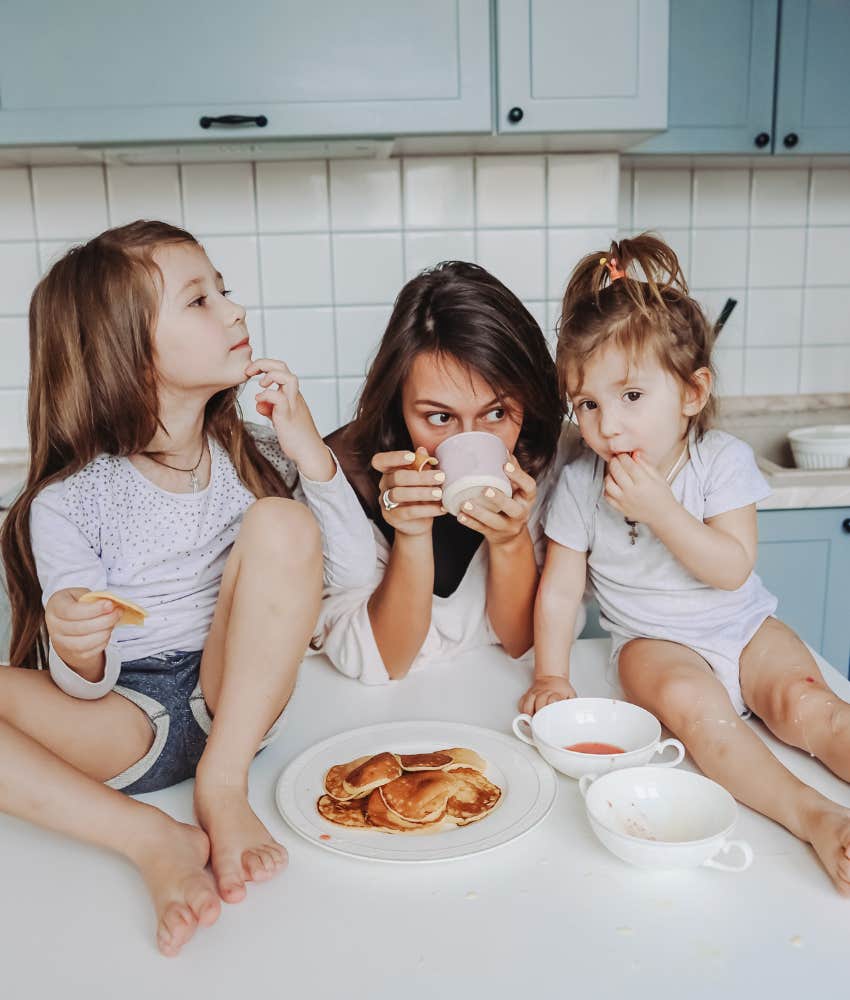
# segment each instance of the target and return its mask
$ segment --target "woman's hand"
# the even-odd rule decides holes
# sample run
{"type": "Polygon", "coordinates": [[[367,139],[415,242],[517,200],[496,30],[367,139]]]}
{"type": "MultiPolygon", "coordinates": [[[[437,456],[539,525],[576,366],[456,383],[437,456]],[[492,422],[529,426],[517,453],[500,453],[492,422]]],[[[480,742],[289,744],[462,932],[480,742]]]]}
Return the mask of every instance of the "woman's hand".
{"type": "Polygon", "coordinates": [[[297,377],[284,362],[272,359],[256,359],[247,366],[245,372],[248,379],[262,372],[259,383],[263,390],[256,395],[256,410],[263,416],[270,418],[275,429],[281,449],[308,479],[327,482],[335,475],[336,467],[331,454],[318,432],[311,413],[300,391],[297,377]]]}
{"type": "Polygon", "coordinates": [[[458,515],[458,521],[484,535],[491,547],[507,545],[517,540],[527,528],[527,523],[537,495],[535,480],[520,468],[515,458],[512,454],[504,469],[513,486],[513,498],[496,489],[488,488],[481,496],[465,502],[458,515]]]}
{"type": "Polygon", "coordinates": [[[445,513],[442,503],[442,485],[446,475],[428,465],[420,471],[408,468],[415,459],[428,457],[426,449],[419,447],[415,455],[408,451],[383,452],[372,457],[372,467],[382,473],[379,485],[379,508],[384,520],[402,535],[413,536],[423,535],[431,532],[434,519],[445,513]],[[392,506],[388,510],[385,497],[392,506]]]}
{"type": "Polygon", "coordinates": [[[557,675],[542,675],[535,678],[532,685],[520,700],[519,705],[520,712],[532,715],[547,705],[560,700],[568,700],[576,697],[576,693],[568,679],[557,675]]]}
{"type": "Polygon", "coordinates": [[[90,674],[102,670],[102,655],[122,614],[122,609],[107,599],[98,600],[91,603],[82,603],[78,599],[89,591],[84,588],[68,588],[55,592],[48,601],[45,610],[45,622],[54,650],[66,664],[91,680],[90,674]]]}

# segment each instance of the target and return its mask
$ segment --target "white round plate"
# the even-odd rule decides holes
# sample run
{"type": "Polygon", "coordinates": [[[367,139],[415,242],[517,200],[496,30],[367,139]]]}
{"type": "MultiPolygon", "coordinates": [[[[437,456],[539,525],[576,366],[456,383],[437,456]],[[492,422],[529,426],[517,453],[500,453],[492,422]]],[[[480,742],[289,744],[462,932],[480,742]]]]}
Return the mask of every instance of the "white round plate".
{"type": "Polygon", "coordinates": [[[341,733],[309,748],[288,765],[277,782],[276,803],[284,819],[300,836],[325,849],[348,856],[386,862],[432,862],[456,859],[494,849],[520,837],[542,821],[551,809],[558,789],[555,774],[536,752],[510,736],[491,730],[464,724],[419,721],[379,724],[341,733]],[[377,830],[345,828],[325,820],[318,812],[315,804],[324,791],[323,778],[331,766],[385,750],[406,754],[427,752],[456,746],[466,747],[479,753],[488,762],[486,777],[501,788],[503,794],[497,807],[485,818],[469,825],[428,835],[392,834],[377,830]]]}

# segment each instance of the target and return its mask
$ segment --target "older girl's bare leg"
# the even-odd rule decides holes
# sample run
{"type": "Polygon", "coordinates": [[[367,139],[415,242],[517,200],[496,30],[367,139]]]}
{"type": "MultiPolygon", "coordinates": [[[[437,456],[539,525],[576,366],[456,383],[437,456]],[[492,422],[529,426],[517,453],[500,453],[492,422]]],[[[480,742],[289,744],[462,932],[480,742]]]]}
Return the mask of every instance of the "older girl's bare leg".
{"type": "Polygon", "coordinates": [[[91,844],[112,850],[128,858],[140,870],[153,899],[158,918],[157,943],[163,955],[175,956],[200,925],[211,925],[219,916],[220,904],[212,877],[205,869],[209,854],[209,841],[202,830],[175,821],[159,810],[122,794],[81,772],[7,722],[0,719],[0,811],[91,844]]]}
{"type": "Polygon", "coordinates": [[[811,844],[841,894],[850,896],[850,811],[832,802],[796,778],[773,755],[755,732],[737,715],[726,691],[700,655],[678,643],[641,639],[627,643],[619,657],[620,676],[627,698],[656,715],[684,744],[702,772],[723,786],[738,800],[779,823],[796,836],[811,844]]]}
{"type": "Polygon", "coordinates": [[[234,903],[245,897],[245,882],[270,879],[286,864],[286,852],[271,836],[248,805],[248,770],[262,738],[291,697],[299,667],[318,617],[322,585],[322,550],[318,526],[310,513],[302,504],[282,499],[262,499],[248,510],[224,572],[218,604],[201,665],[201,686],[214,718],[208,744],[197,770],[195,797],[197,817],[211,839],[211,863],[222,899],[234,903]]]}

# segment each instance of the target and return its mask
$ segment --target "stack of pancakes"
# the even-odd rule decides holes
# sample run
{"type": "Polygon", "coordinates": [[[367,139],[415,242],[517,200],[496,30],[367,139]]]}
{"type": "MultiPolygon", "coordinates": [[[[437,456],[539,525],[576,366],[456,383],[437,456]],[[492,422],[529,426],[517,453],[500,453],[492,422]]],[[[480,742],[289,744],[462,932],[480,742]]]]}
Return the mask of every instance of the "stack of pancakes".
{"type": "Polygon", "coordinates": [[[501,790],[483,775],[487,763],[474,751],[463,748],[453,748],[424,754],[402,754],[383,752],[332,767],[324,777],[325,793],[317,802],[318,811],[326,819],[338,825],[356,828],[371,828],[393,833],[430,833],[466,825],[481,819],[495,808],[501,796],[501,790]]]}

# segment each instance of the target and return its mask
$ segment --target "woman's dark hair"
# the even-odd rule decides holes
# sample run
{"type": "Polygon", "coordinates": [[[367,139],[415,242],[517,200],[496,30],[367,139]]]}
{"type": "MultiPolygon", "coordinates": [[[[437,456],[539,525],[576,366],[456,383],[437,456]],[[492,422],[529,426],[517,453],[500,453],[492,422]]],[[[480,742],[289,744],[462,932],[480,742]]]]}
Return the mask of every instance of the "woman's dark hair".
{"type": "Polygon", "coordinates": [[[359,466],[367,468],[374,453],[411,448],[412,444],[402,413],[402,390],[415,359],[423,353],[451,358],[483,379],[498,397],[514,399],[523,409],[522,426],[514,452],[523,469],[536,478],[545,470],[555,455],[564,414],[555,365],[540,327],[518,298],[503,284],[479,265],[449,260],[419,274],[402,288],[360,395],[354,420],[345,430],[344,438],[359,466]]]}

